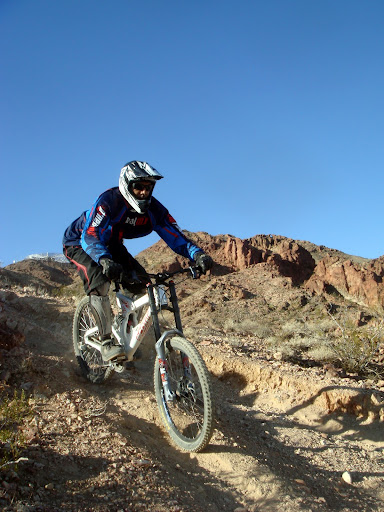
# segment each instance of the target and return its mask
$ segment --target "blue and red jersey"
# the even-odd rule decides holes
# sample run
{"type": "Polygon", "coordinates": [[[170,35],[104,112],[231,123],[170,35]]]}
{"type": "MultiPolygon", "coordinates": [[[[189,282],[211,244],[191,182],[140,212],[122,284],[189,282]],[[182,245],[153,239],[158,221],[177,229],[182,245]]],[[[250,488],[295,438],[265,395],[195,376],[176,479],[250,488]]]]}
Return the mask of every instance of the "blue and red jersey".
{"type": "Polygon", "coordinates": [[[156,198],[152,197],[149,209],[143,215],[132,210],[121,194],[118,187],[114,187],[101,194],[90,209],[84,212],[66,229],[63,239],[63,246],[81,246],[86,253],[98,263],[102,257],[113,258],[108,248],[119,243],[123,243],[123,239],[132,239],[145,236],[154,231],[161,237],[174,252],[193,261],[194,254],[202,250],[192,243],[182,232],[173,218],[168,211],[156,198]]]}

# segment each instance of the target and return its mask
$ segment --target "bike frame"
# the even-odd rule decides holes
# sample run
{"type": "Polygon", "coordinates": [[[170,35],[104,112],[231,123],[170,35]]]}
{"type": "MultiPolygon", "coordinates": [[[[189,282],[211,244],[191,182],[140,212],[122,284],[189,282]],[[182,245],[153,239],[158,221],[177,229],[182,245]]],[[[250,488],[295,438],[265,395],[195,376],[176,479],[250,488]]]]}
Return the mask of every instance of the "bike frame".
{"type": "MultiPolygon", "coordinates": [[[[112,333],[118,343],[123,346],[127,361],[132,361],[135,353],[149,329],[153,324],[155,336],[155,348],[159,363],[162,382],[166,401],[172,401],[175,397],[175,392],[170,388],[168,377],[166,355],[166,341],[175,336],[184,337],[174,281],[167,279],[178,272],[172,274],[155,274],[156,284],[151,283],[147,284],[147,293],[135,301],[120,292],[120,286],[116,282],[115,295],[119,311],[115,318],[119,318],[118,325],[112,325],[112,333]],[[176,328],[167,330],[161,334],[158,312],[162,309],[167,309],[173,313],[176,328]],[[164,288],[165,286],[169,288],[171,307],[168,303],[164,288]],[[148,305],[142,319],[138,322],[138,313],[148,305]],[[161,283],[157,283],[157,279],[161,279],[161,283]]],[[[89,330],[84,337],[85,343],[100,351],[101,346],[100,342],[95,342],[93,336],[99,328],[95,327],[89,330]]],[[[190,367],[188,358],[182,353],[182,360],[185,376],[190,378],[190,367]]],[[[193,278],[197,278],[196,269],[191,267],[180,272],[191,271],[193,278]]],[[[115,370],[122,370],[122,364],[111,362],[115,370]]]]}

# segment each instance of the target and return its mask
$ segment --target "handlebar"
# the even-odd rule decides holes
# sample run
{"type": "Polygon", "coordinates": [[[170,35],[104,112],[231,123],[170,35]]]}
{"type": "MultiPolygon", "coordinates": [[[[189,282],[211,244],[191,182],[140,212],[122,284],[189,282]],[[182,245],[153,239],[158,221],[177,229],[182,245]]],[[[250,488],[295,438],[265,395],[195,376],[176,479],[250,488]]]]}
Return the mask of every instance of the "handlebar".
{"type": "Polygon", "coordinates": [[[151,277],[150,278],[154,279],[156,283],[163,283],[176,275],[190,272],[192,276],[193,279],[197,279],[200,277],[201,273],[197,266],[189,266],[189,267],[175,271],[176,272],[161,272],[154,274],[147,274],[151,277]]]}
{"type": "MultiPolygon", "coordinates": [[[[155,281],[156,285],[157,284],[165,283],[169,279],[170,279],[176,275],[185,273],[190,272],[193,279],[197,279],[201,276],[201,271],[195,266],[189,266],[189,267],[178,270],[174,272],[165,272],[165,271],[154,274],[148,273],[148,276],[155,281]]],[[[119,285],[123,285],[123,284],[127,285],[128,283],[133,284],[137,284],[137,281],[130,280],[128,276],[122,273],[119,278],[114,280],[115,286],[117,291],[119,289],[119,285]]]]}

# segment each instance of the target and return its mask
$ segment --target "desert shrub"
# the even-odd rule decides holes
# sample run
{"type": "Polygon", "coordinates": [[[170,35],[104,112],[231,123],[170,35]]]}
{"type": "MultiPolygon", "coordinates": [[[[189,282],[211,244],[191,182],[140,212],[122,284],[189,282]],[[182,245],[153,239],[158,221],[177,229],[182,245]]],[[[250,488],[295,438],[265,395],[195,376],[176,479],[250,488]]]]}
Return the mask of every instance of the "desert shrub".
{"type": "Polygon", "coordinates": [[[307,351],[307,357],[312,360],[321,363],[331,362],[334,361],[335,357],[334,351],[328,346],[322,343],[320,343],[315,346],[311,348],[307,351]]]}
{"type": "Polygon", "coordinates": [[[279,331],[267,339],[267,344],[270,350],[281,353],[283,359],[296,361],[310,360],[317,363],[331,362],[339,366],[346,372],[366,376],[375,372],[378,376],[383,373],[384,369],[378,370],[378,366],[375,367],[374,362],[381,346],[384,342],[384,321],[378,317],[367,325],[359,326],[356,320],[356,310],[346,308],[338,309],[337,319],[334,313],[335,309],[328,304],[325,309],[325,315],[318,312],[315,317],[310,320],[306,318],[292,318],[282,325],[279,331]]]}
{"type": "Polygon", "coordinates": [[[381,344],[384,343],[384,321],[377,318],[368,325],[361,326],[357,326],[355,320],[347,313],[339,320],[328,310],[329,317],[331,318],[337,328],[333,336],[326,338],[327,345],[333,352],[336,358],[344,370],[351,373],[355,373],[364,375],[371,370],[373,361],[379,350],[381,344]]]}
{"type": "Polygon", "coordinates": [[[267,338],[267,345],[271,351],[282,353],[281,354],[283,360],[290,360],[299,361],[310,360],[321,363],[331,360],[334,356],[332,352],[324,346],[322,337],[315,331],[307,330],[309,331],[305,334],[301,332],[289,337],[289,338],[280,333],[280,334],[267,338]]]}
{"type": "Polygon", "coordinates": [[[261,339],[263,339],[271,335],[271,328],[267,325],[260,322],[260,319],[250,317],[238,319],[227,317],[223,323],[224,330],[231,331],[241,333],[245,333],[254,335],[261,339]]]}
{"type": "Polygon", "coordinates": [[[272,333],[272,330],[270,326],[263,324],[258,324],[254,325],[253,329],[251,332],[257,337],[261,339],[265,339],[269,337],[272,333]]]}
{"type": "Polygon", "coordinates": [[[64,298],[72,298],[70,297],[81,298],[85,294],[83,285],[80,280],[76,280],[73,284],[60,286],[52,290],[51,294],[53,297],[64,298]]]}
{"type": "Polygon", "coordinates": [[[335,354],[329,347],[326,341],[334,327],[331,321],[320,315],[320,318],[315,318],[311,320],[304,318],[291,318],[287,320],[275,334],[267,339],[267,345],[270,351],[277,352],[281,354],[283,360],[292,361],[310,361],[313,363],[323,363],[335,360],[335,354]]]}
{"type": "Polygon", "coordinates": [[[2,398],[0,405],[0,469],[7,467],[10,462],[16,460],[19,456],[21,451],[25,445],[25,439],[22,431],[22,427],[25,421],[31,414],[31,409],[27,398],[22,390],[19,396],[15,390],[13,398],[2,398]]]}

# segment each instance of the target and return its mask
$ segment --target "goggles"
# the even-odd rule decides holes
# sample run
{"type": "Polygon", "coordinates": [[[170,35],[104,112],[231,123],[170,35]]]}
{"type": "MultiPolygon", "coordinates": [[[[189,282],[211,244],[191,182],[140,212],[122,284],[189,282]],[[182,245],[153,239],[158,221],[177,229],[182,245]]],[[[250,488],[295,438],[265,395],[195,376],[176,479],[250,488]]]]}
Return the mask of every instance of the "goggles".
{"type": "Polygon", "coordinates": [[[142,191],[144,190],[148,192],[152,192],[154,188],[155,183],[132,182],[132,189],[140,191],[142,191]]]}

